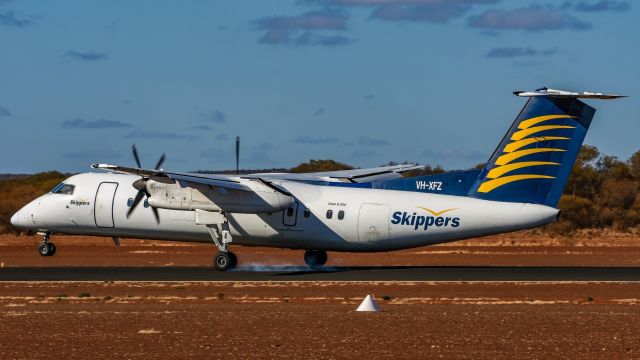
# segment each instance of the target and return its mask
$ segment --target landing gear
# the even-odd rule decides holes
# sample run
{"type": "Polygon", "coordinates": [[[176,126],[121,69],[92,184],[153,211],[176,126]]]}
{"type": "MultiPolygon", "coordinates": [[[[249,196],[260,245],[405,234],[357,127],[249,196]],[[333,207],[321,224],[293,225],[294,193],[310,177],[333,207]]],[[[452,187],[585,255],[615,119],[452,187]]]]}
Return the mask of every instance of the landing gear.
{"type": "Polygon", "coordinates": [[[54,255],[56,251],[56,247],[54,243],[49,243],[50,233],[43,233],[43,238],[40,245],[38,249],[39,254],[42,256],[52,256],[54,255]]]}
{"type": "Polygon", "coordinates": [[[317,269],[322,267],[326,262],[328,258],[325,251],[317,250],[307,250],[304,255],[304,259],[307,266],[313,269],[317,269]]]}
{"type": "Polygon", "coordinates": [[[214,257],[214,265],[218,271],[224,271],[235,268],[237,265],[237,258],[235,254],[231,252],[227,251],[228,252],[219,251],[214,257]]]}
{"type": "Polygon", "coordinates": [[[229,250],[232,239],[227,218],[223,213],[207,214],[210,219],[216,221],[210,221],[206,222],[207,229],[212,239],[218,250],[217,254],[214,257],[214,267],[219,271],[224,271],[232,269],[237,266],[237,256],[229,250]]]}

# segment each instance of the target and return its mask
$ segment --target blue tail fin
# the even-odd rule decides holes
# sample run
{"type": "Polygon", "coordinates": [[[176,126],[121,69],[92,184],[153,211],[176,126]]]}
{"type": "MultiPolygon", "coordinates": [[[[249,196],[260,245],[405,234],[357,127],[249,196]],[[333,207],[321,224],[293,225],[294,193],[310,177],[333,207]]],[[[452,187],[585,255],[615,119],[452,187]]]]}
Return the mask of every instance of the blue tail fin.
{"type": "Polygon", "coordinates": [[[511,127],[500,143],[469,192],[469,196],[490,200],[542,204],[555,207],[559,200],[593,117],[596,110],[574,97],[533,96],[529,99],[511,127]]]}

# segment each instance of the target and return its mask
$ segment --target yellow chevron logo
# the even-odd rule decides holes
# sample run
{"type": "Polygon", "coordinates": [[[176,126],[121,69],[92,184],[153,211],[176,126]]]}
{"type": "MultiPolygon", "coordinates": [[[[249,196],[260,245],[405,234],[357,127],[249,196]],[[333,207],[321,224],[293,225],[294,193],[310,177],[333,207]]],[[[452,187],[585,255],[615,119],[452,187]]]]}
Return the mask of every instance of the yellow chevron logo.
{"type": "Polygon", "coordinates": [[[444,210],[438,212],[425,207],[422,207],[418,206],[418,208],[422,209],[428,212],[434,216],[436,217],[441,215],[445,213],[450,211],[457,210],[457,208],[453,208],[444,210]]]}
{"type": "Polygon", "coordinates": [[[518,162],[500,166],[494,168],[489,171],[486,177],[490,179],[498,178],[509,172],[519,169],[528,167],[537,166],[545,166],[547,165],[558,166],[562,164],[556,162],[536,161],[526,161],[524,162],[518,162]]]}
{"type": "Polygon", "coordinates": [[[575,129],[575,126],[557,125],[546,125],[542,126],[538,126],[525,129],[516,132],[512,135],[511,140],[517,141],[523,139],[528,136],[539,132],[558,129],[575,129]]]}
{"type": "Polygon", "coordinates": [[[539,116],[524,120],[519,124],[518,128],[521,129],[526,129],[532,126],[545,121],[553,120],[557,119],[576,118],[576,117],[568,115],[546,115],[542,116],[539,116]]]}
{"type": "Polygon", "coordinates": [[[555,136],[542,136],[540,137],[533,137],[522,139],[523,140],[514,141],[506,145],[503,152],[510,153],[515,151],[521,148],[532,144],[538,142],[558,140],[571,140],[567,137],[555,136]]]}
{"type": "Polygon", "coordinates": [[[530,179],[554,179],[555,177],[545,175],[527,174],[520,175],[512,175],[490,180],[488,181],[484,181],[479,188],[478,191],[479,192],[487,193],[499,187],[512,182],[530,179]]]}
{"type": "Polygon", "coordinates": [[[565,152],[565,149],[557,148],[537,147],[522,149],[530,145],[542,142],[562,140],[570,140],[570,137],[560,136],[535,136],[535,134],[551,130],[570,129],[575,129],[575,126],[561,125],[544,125],[543,123],[551,120],[564,119],[572,119],[576,118],[575,116],[555,114],[557,115],[546,115],[534,117],[521,121],[516,131],[512,134],[510,141],[502,150],[503,154],[496,159],[493,167],[487,174],[485,180],[478,188],[478,192],[486,193],[504,185],[514,182],[532,179],[554,179],[555,177],[547,175],[535,174],[529,174],[507,175],[513,171],[530,167],[553,166],[560,166],[560,162],[540,161],[515,161],[526,156],[535,154],[557,152],[565,152]]]}
{"type": "Polygon", "coordinates": [[[526,149],[513,152],[502,155],[495,161],[495,165],[505,165],[517,159],[528,155],[546,152],[563,152],[567,150],[555,148],[533,148],[531,149],[526,149]]]}

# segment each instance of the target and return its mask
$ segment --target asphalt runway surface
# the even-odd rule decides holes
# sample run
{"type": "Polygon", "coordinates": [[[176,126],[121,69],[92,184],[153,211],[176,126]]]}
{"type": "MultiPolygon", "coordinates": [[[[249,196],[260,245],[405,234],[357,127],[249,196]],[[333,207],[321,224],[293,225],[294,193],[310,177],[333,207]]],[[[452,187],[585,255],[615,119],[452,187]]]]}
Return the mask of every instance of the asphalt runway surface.
{"type": "Polygon", "coordinates": [[[626,281],[640,281],[640,268],[636,267],[503,267],[471,266],[467,267],[449,266],[397,266],[329,267],[319,270],[310,270],[304,267],[278,266],[242,266],[232,271],[220,272],[211,267],[20,267],[0,268],[0,281],[626,281]]]}

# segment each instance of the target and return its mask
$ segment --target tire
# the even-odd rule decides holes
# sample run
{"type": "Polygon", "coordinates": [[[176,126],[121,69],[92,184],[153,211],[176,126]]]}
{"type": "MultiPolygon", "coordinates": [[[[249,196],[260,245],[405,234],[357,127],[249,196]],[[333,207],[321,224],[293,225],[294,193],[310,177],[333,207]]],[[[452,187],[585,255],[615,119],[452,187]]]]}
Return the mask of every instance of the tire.
{"type": "Polygon", "coordinates": [[[55,255],[56,251],[56,247],[54,243],[48,243],[49,251],[49,255],[47,256],[51,256],[55,255]]]}
{"type": "Polygon", "coordinates": [[[231,264],[229,268],[234,268],[236,267],[238,263],[238,259],[236,255],[232,252],[228,252],[229,255],[231,260],[231,264]]]}
{"type": "Polygon", "coordinates": [[[219,271],[225,271],[232,267],[232,259],[228,252],[218,252],[214,257],[214,264],[215,268],[219,271]]]}
{"type": "Polygon", "coordinates": [[[49,256],[50,254],[50,249],[49,244],[41,244],[38,249],[40,255],[43,256],[49,256]]]}
{"type": "Polygon", "coordinates": [[[306,265],[312,269],[317,269],[322,267],[327,261],[328,257],[325,251],[315,250],[306,250],[304,256],[304,258],[306,265]]]}

